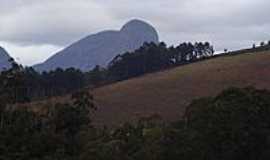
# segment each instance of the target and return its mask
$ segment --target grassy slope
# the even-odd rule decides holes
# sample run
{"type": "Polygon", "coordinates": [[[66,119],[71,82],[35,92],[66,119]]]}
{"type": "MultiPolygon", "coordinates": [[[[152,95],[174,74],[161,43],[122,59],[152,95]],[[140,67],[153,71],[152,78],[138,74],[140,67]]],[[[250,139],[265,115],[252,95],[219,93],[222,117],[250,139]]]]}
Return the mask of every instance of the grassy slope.
{"type": "Polygon", "coordinates": [[[98,110],[95,117],[95,122],[99,124],[116,125],[125,121],[132,121],[139,117],[155,114],[160,114],[165,120],[175,120],[180,119],[185,109],[185,106],[190,103],[192,99],[207,96],[212,96],[224,89],[232,86],[245,87],[250,85],[255,86],[258,88],[265,88],[270,89],[270,52],[260,52],[262,53],[250,54],[245,54],[221,57],[195,63],[165,71],[146,75],[140,78],[136,78],[106,86],[95,90],[94,93],[98,106],[98,110]]]}
{"type": "MultiPolygon", "coordinates": [[[[184,112],[186,107],[193,99],[208,96],[214,96],[222,90],[229,87],[235,86],[239,87],[254,86],[258,88],[263,88],[270,89],[270,51],[266,52],[263,52],[251,54],[243,54],[232,56],[224,56],[198,62],[160,72],[150,74],[140,77],[117,83],[99,88],[93,91],[98,108],[97,112],[95,113],[94,122],[102,125],[104,124],[112,126],[128,121],[133,121],[140,117],[149,116],[153,114],[158,114],[166,120],[172,121],[180,119],[184,112]]],[[[67,102],[70,98],[67,96],[63,97],[57,97],[44,101],[35,102],[31,103],[32,109],[41,113],[46,112],[48,108],[57,102],[67,102]]]]}

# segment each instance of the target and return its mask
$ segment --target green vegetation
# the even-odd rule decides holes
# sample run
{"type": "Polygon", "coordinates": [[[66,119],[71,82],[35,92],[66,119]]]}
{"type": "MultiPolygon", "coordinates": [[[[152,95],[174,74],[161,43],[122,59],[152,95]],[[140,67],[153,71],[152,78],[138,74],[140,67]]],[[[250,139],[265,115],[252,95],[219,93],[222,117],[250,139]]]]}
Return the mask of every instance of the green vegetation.
{"type": "Polygon", "coordinates": [[[270,92],[265,90],[256,90],[252,88],[239,89],[235,88],[226,90],[214,98],[207,98],[195,101],[189,106],[186,114],[187,128],[191,130],[193,144],[195,144],[194,148],[197,149],[197,156],[202,157],[205,159],[231,159],[229,160],[238,159],[268,159],[270,155],[269,129],[270,120],[269,116],[270,112],[270,92]]]}
{"type": "MultiPolygon", "coordinates": [[[[183,118],[179,117],[179,121],[172,123],[164,123],[162,119],[156,115],[149,117],[143,118],[136,123],[132,124],[127,123],[117,128],[100,128],[95,126],[91,123],[92,117],[92,113],[97,109],[93,102],[93,96],[84,90],[73,94],[71,103],[56,104],[50,107],[47,113],[43,114],[39,114],[32,111],[28,107],[20,108],[15,108],[9,105],[22,100],[12,96],[6,96],[5,92],[6,88],[1,88],[0,97],[4,96],[6,99],[1,99],[0,122],[0,159],[11,160],[58,160],[62,159],[69,160],[86,160],[90,159],[99,160],[135,160],[139,159],[146,160],[172,160],[176,159],[191,160],[214,160],[218,159],[225,160],[254,159],[265,160],[269,159],[270,149],[269,132],[270,134],[270,92],[266,90],[258,90],[250,87],[245,89],[233,88],[227,89],[215,97],[211,97],[194,100],[187,108],[186,112],[183,118]]],[[[13,72],[9,77],[10,86],[14,85],[18,86],[22,85],[19,78],[20,72],[13,72]]]]}
{"type": "Polygon", "coordinates": [[[168,48],[165,43],[161,42],[160,44],[150,43],[151,44],[146,43],[140,48],[132,53],[126,53],[122,55],[116,56],[110,63],[108,69],[109,79],[116,80],[116,81],[128,79],[134,77],[145,74],[145,73],[149,73],[162,70],[172,66],[181,65],[193,62],[202,59],[213,56],[214,51],[213,47],[207,42],[203,43],[201,42],[193,44],[191,43],[183,43],[176,47],[172,46],[168,48]]]}
{"type": "Polygon", "coordinates": [[[82,145],[80,140],[84,131],[91,130],[91,113],[94,109],[92,99],[88,92],[79,92],[74,94],[73,104],[56,104],[55,106],[51,106],[48,113],[44,115],[39,115],[31,111],[27,108],[16,108],[16,109],[5,106],[1,106],[0,117],[0,159],[8,160],[45,159],[55,160],[62,159],[78,159],[80,154],[82,145]]]}

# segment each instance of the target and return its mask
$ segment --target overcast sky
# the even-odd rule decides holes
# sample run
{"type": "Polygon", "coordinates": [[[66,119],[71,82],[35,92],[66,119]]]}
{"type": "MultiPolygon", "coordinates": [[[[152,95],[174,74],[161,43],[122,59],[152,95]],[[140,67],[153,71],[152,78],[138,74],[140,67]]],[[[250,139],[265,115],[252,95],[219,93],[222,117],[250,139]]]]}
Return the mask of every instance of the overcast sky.
{"type": "Polygon", "coordinates": [[[159,33],[160,39],[170,45],[180,43],[186,41],[209,41],[214,44],[216,50],[223,50],[224,48],[235,49],[252,46],[253,43],[270,40],[270,0],[143,0],[56,0],[0,0],[0,46],[3,46],[12,56],[25,65],[30,65],[41,62],[50,56],[73,42],[90,34],[107,29],[120,29],[123,24],[130,20],[135,18],[147,21],[155,27],[159,33]]]}

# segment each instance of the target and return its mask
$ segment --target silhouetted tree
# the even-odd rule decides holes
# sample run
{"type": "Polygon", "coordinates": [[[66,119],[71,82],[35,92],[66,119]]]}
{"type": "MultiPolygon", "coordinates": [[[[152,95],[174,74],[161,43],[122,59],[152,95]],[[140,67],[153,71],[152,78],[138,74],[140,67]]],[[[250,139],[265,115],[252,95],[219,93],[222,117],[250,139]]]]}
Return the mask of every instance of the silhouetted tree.
{"type": "Polygon", "coordinates": [[[91,85],[95,86],[99,86],[101,84],[105,81],[106,81],[106,69],[103,68],[98,65],[94,67],[94,69],[86,73],[86,82],[91,85]]]}
{"type": "Polygon", "coordinates": [[[22,66],[17,64],[13,59],[8,60],[11,64],[11,68],[7,70],[2,71],[0,75],[0,97],[7,101],[5,102],[11,104],[19,102],[28,102],[29,100],[29,96],[28,98],[27,93],[26,80],[24,74],[24,70],[22,66]]]}

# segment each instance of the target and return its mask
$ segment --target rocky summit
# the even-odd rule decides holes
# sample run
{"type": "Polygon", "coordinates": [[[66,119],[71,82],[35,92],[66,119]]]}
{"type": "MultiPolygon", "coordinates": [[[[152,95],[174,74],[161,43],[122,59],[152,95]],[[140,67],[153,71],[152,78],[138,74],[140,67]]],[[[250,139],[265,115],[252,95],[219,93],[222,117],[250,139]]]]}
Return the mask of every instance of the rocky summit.
{"type": "Polygon", "coordinates": [[[118,31],[113,30],[98,32],[100,33],[90,35],[72,44],[66,48],[59,52],[55,54],[43,63],[34,66],[35,69],[39,71],[46,71],[53,70],[57,68],[61,68],[64,69],[72,67],[83,71],[87,71],[91,69],[96,65],[105,66],[116,56],[123,53],[136,50],[146,42],[151,42],[158,43],[159,41],[158,34],[155,28],[149,24],[143,21],[139,20],[132,20],[127,23],[118,31]]]}

